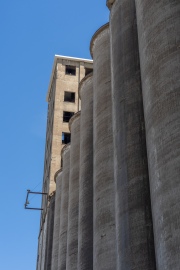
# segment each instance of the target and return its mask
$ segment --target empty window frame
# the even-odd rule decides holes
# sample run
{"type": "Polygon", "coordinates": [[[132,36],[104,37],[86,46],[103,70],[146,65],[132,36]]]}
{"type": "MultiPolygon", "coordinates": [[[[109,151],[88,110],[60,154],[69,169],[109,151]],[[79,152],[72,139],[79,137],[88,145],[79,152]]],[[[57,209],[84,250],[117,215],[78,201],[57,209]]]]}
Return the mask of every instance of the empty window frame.
{"type": "Polygon", "coordinates": [[[90,68],[85,68],[85,76],[89,74],[94,70],[90,68]]]}
{"type": "Polygon", "coordinates": [[[69,122],[70,118],[74,115],[74,112],[63,111],[63,122],[69,122]]]}
{"type": "Polygon", "coordinates": [[[64,101],[67,102],[75,102],[75,92],[69,92],[65,91],[64,94],[64,101]]]}
{"type": "Polygon", "coordinates": [[[71,75],[75,76],[76,74],[76,66],[74,66],[66,65],[65,70],[65,74],[67,75],[71,75]]]}
{"type": "Polygon", "coordinates": [[[66,144],[70,143],[71,139],[71,134],[69,133],[62,132],[62,144],[66,144]]]}

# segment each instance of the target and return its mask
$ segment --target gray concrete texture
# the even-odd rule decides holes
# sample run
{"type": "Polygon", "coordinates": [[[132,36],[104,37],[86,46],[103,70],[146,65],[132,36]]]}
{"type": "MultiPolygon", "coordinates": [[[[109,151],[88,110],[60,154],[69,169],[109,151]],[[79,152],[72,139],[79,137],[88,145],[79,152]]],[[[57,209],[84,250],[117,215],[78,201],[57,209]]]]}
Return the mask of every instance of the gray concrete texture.
{"type": "Polygon", "coordinates": [[[115,237],[115,217],[114,194],[113,154],[112,120],[111,84],[110,59],[110,49],[109,26],[107,23],[106,25],[100,28],[94,35],[91,41],[90,50],[94,60],[93,83],[93,132],[94,170],[93,189],[94,193],[93,218],[94,233],[93,244],[93,255],[94,259],[93,266],[94,270],[112,270],[116,269],[116,253],[115,249],[116,244],[115,237]]]}
{"type": "Polygon", "coordinates": [[[113,128],[114,150],[114,166],[116,199],[116,217],[117,255],[117,269],[125,270],[129,269],[144,270],[152,270],[156,269],[155,259],[154,244],[149,182],[147,158],[143,108],[140,69],[136,17],[135,0],[121,0],[114,3],[112,7],[110,16],[111,50],[112,94],[113,112],[113,128]]]}
{"type": "Polygon", "coordinates": [[[79,192],[79,218],[78,241],[78,270],[93,270],[93,89],[92,72],[82,80],[80,84],[79,90],[81,98],[81,115],[80,128],[81,132],[80,137],[80,169],[79,192]]]}
{"type": "Polygon", "coordinates": [[[69,123],[71,134],[71,141],[70,162],[70,166],[69,189],[69,196],[68,219],[68,227],[67,248],[67,253],[66,268],[69,270],[76,270],[77,268],[78,250],[78,225],[79,203],[79,174],[80,152],[80,112],[78,112],[71,118],[69,123]]]}
{"type": "Polygon", "coordinates": [[[63,161],[63,173],[62,177],[61,194],[61,207],[60,211],[61,215],[60,222],[60,226],[59,245],[58,266],[58,270],[62,270],[66,269],[66,264],[67,244],[67,237],[68,217],[68,210],[69,190],[69,182],[70,162],[70,144],[69,144],[65,146],[64,147],[61,152],[61,157],[63,161]]]}
{"type": "Polygon", "coordinates": [[[50,200],[47,213],[47,233],[46,248],[45,263],[44,270],[50,270],[51,268],[52,255],[53,237],[54,219],[55,201],[55,194],[54,192],[52,196],[50,196],[50,200]]]}
{"type": "Polygon", "coordinates": [[[63,173],[61,168],[55,175],[56,189],[55,202],[55,206],[54,223],[53,241],[52,254],[52,263],[51,270],[57,270],[58,266],[59,245],[59,241],[60,223],[60,216],[61,198],[61,189],[62,179],[62,175],[63,173]]]}
{"type": "Polygon", "coordinates": [[[136,5],[139,45],[142,83],[147,145],[149,171],[153,220],[157,266],[158,270],[165,270],[169,269],[178,270],[180,267],[180,220],[179,208],[180,202],[180,139],[180,0],[163,1],[143,0],[136,0],[136,5]]]}
{"type": "Polygon", "coordinates": [[[47,233],[47,216],[45,215],[43,224],[41,228],[40,235],[40,251],[39,255],[37,268],[40,270],[44,270],[45,264],[46,249],[47,233]]]}

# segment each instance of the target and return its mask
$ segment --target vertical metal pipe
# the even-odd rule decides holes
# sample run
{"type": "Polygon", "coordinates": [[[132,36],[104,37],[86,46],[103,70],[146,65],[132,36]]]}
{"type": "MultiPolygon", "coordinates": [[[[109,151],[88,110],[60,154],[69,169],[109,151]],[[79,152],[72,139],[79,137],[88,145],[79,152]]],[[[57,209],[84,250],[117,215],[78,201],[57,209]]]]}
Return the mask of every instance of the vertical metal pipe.
{"type": "Polygon", "coordinates": [[[58,270],[62,270],[66,269],[66,264],[67,244],[67,237],[68,217],[68,210],[69,190],[69,182],[70,162],[70,144],[66,144],[68,145],[65,145],[61,152],[61,157],[63,161],[63,173],[62,177],[61,194],[61,207],[60,211],[61,215],[60,220],[60,227],[59,242],[59,246],[58,265],[58,270]]]}
{"type": "Polygon", "coordinates": [[[81,131],[80,138],[80,170],[79,193],[79,219],[78,242],[78,270],[93,270],[93,90],[92,73],[85,77],[81,82],[79,87],[79,91],[81,99],[81,118],[80,127],[81,131]]]}
{"type": "Polygon", "coordinates": [[[136,0],[137,23],[138,28],[140,59],[144,108],[149,171],[154,231],[155,237],[155,245],[158,270],[165,270],[169,269],[178,270],[180,267],[180,216],[179,212],[180,198],[180,106],[180,0],[174,0],[169,1],[165,0],[160,1],[146,0],[136,0]]]}
{"type": "Polygon", "coordinates": [[[111,60],[112,86],[113,120],[114,161],[114,168],[116,192],[116,225],[117,247],[117,268],[122,270],[141,269],[145,270],[156,269],[154,246],[154,241],[152,219],[148,169],[144,123],[143,105],[141,83],[138,41],[135,2],[134,0],[123,0],[117,1],[111,7],[110,20],[111,60]]]}
{"type": "Polygon", "coordinates": [[[69,125],[71,133],[71,142],[70,163],[70,167],[69,190],[69,197],[68,220],[68,227],[67,248],[67,252],[66,269],[71,270],[77,270],[78,247],[78,225],[79,203],[79,169],[80,147],[80,112],[77,112],[70,120],[69,125]]]}
{"type": "Polygon", "coordinates": [[[60,222],[60,216],[61,198],[61,189],[62,179],[62,175],[63,173],[61,168],[59,171],[57,171],[54,178],[55,178],[56,186],[55,206],[54,224],[53,240],[52,257],[52,263],[51,270],[57,270],[58,266],[58,262],[59,246],[59,240],[60,222]]]}
{"type": "Polygon", "coordinates": [[[113,147],[112,124],[112,113],[111,90],[110,52],[109,24],[106,24],[97,31],[92,38],[90,48],[94,61],[93,66],[94,71],[93,74],[93,116],[94,114],[93,123],[93,129],[94,138],[93,136],[94,162],[94,177],[93,181],[94,189],[94,232],[93,255],[94,263],[93,270],[112,270],[116,269],[116,253],[115,249],[116,245],[115,232],[115,215],[114,184],[113,161],[113,147]]]}
{"type": "Polygon", "coordinates": [[[51,269],[52,255],[53,238],[54,220],[55,201],[55,193],[53,192],[49,198],[49,204],[47,214],[47,235],[46,248],[45,265],[44,270],[49,270],[51,269]]]}

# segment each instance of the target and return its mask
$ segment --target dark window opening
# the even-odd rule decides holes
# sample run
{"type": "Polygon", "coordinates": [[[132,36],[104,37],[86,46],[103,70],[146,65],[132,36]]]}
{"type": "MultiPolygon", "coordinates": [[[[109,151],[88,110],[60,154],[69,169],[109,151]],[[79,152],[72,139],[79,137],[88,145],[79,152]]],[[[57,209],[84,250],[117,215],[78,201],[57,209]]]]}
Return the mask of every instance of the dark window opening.
{"type": "Polygon", "coordinates": [[[85,76],[89,74],[94,70],[90,68],[85,68],[85,76]]]}
{"type": "Polygon", "coordinates": [[[69,102],[75,102],[75,93],[73,92],[66,92],[65,90],[64,95],[64,101],[69,102]]]}
{"type": "Polygon", "coordinates": [[[74,66],[66,66],[65,74],[68,75],[74,75],[75,77],[76,73],[76,67],[74,66]]]}
{"type": "Polygon", "coordinates": [[[70,118],[74,115],[74,112],[71,112],[63,111],[63,122],[69,122],[70,118]]]}
{"type": "Polygon", "coordinates": [[[66,144],[70,143],[71,138],[71,134],[69,133],[62,132],[62,144],[66,144]]]}

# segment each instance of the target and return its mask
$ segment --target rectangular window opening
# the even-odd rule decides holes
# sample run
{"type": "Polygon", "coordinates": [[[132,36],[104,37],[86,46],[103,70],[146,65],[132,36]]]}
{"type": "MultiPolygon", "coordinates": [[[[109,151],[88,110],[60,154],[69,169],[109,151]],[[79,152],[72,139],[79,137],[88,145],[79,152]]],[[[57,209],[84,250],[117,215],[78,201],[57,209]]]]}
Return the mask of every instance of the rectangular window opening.
{"type": "Polygon", "coordinates": [[[89,74],[94,70],[90,68],[85,68],[85,76],[89,74]]]}
{"type": "Polygon", "coordinates": [[[74,115],[74,112],[63,111],[63,122],[69,122],[70,118],[74,115]]]}
{"type": "Polygon", "coordinates": [[[62,132],[62,144],[66,144],[70,143],[71,139],[71,134],[69,133],[62,132]]]}
{"type": "Polygon", "coordinates": [[[64,101],[67,102],[73,102],[74,104],[75,100],[75,92],[69,92],[65,91],[64,94],[64,101]]]}
{"type": "Polygon", "coordinates": [[[67,75],[71,75],[75,76],[76,74],[76,66],[72,66],[66,65],[65,74],[67,75]]]}

